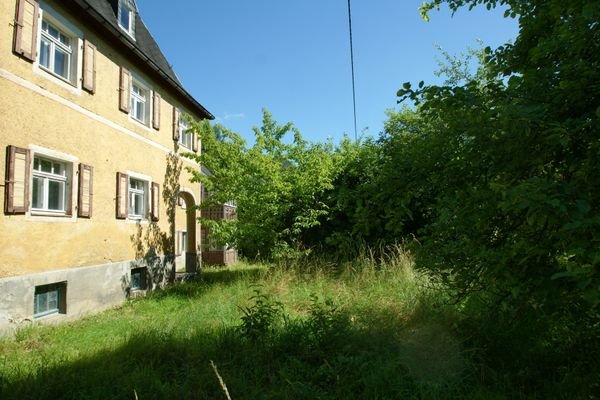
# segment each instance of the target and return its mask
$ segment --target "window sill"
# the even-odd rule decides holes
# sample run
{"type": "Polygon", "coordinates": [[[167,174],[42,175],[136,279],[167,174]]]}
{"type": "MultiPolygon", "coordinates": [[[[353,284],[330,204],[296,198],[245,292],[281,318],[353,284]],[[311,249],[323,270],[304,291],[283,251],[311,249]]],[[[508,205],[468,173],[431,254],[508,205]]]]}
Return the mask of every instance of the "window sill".
{"type": "Polygon", "coordinates": [[[33,68],[35,73],[40,76],[49,81],[67,90],[73,94],[77,95],[81,95],[81,89],[79,86],[64,78],[55,74],[41,66],[40,64],[36,62],[33,68]]]}
{"type": "Polygon", "coordinates": [[[40,212],[36,211],[30,211],[26,216],[26,220],[32,221],[43,222],[58,222],[73,223],[77,221],[76,215],[70,215],[40,212]]]}
{"type": "Polygon", "coordinates": [[[126,220],[127,223],[134,224],[140,224],[144,225],[149,223],[149,220],[147,219],[131,218],[133,217],[128,216],[126,220]]]}
{"type": "Polygon", "coordinates": [[[141,127],[145,130],[150,132],[154,131],[152,130],[148,123],[141,121],[130,115],[129,114],[129,119],[135,124],[141,127]]]}
{"type": "Polygon", "coordinates": [[[126,36],[135,42],[136,40],[134,33],[123,26],[119,23],[118,24],[118,25],[121,31],[126,34],[126,36]]]}
{"type": "Polygon", "coordinates": [[[147,293],[147,289],[134,288],[130,288],[129,291],[129,298],[133,298],[142,297],[146,295],[147,293]]]}

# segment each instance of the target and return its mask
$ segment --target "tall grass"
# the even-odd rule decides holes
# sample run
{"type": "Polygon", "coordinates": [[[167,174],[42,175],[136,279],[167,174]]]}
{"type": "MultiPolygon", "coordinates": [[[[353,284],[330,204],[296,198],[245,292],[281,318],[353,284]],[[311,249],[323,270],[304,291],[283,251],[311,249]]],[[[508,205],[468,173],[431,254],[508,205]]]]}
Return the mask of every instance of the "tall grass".
{"type": "Polygon", "coordinates": [[[359,259],[343,264],[332,264],[323,259],[297,260],[291,265],[242,265],[233,268],[204,270],[202,281],[180,284],[145,298],[131,300],[122,307],[59,326],[34,326],[21,328],[13,339],[0,339],[0,399],[183,399],[223,399],[225,384],[232,399],[328,399],[351,398],[379,399],[510,398],[516,392],[502,386],[486,387],[481,378],[482,366],[475,362],[478,349],[467,348],[457,327],[461,317],[455,307],[447,305],[444,291],[434,287],[426,275],[415,271],[410,255],[399,246],[377,253],[364,252],[359,259]],[[222,382],[214,375],[217,367],[222,382]]]}

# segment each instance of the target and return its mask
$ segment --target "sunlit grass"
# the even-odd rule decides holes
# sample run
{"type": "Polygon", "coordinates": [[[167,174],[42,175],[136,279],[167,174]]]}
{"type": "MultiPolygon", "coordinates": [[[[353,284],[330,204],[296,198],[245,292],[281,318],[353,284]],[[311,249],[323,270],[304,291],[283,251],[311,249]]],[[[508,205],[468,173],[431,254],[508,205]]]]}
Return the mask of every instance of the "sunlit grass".
{"type": "Polygon", "coordinates": [[[205,269],[200,281],[181,284],[145,297],[131,300],[121,307],[57,326],[23,326],[14,337],[0,340],[0,399],[133,399],[136,393],[139,399],[184,398],[221,399],[225,396],[209,362],[214,361],[234,399],[441,398],[507,398],[510,388],[486,388],[479,374],[485,369],[473,361],[477,349],[469,349],[456,327],[460,319],[455,307],[449,306],[443,290],[435,289],[426,275],[415,271],[411,258],[401,247],[388,250],[384,258],[376,259],[368,253],[351,263],[334,264],[319,259],[275,266],[247,264],[229,268],[205,269]],[[255,318],[265,309],[255,308],[257,292],[281,309],[273,318],[272,324],[254,338],[241,329],[243,310],[254,310],[250,318],[255,318]]]}

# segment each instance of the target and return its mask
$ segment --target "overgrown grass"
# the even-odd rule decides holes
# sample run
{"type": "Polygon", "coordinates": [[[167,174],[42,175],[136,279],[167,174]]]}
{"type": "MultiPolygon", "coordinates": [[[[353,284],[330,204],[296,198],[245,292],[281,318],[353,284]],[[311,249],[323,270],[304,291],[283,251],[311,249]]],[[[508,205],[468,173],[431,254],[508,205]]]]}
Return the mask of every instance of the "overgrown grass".
{"type": "Polygon", "coordinates": [[[205,270],[201,282],[185,283],[147,297],[130,301],[122,307],[59,326],[37,326],[21,328],[14,338],[0,340],[0,399],[134,399],[136,395],[141,399],[224,399],[225,395],[211,366],[213,360],[233,399],[336,399],[513,398],[515,391],[503,386],[487,387],[481,376],[482,366],[476,363],[478,349],[467,348],[462,334],[456,329],[460,317],[454,306],[447,306],[443,291],[432,287],[427,277],[415,271],[407,254],[397,247],[383,261],[364,256],[353,263],[333,265],[320,261],[285,266],[241,265],[236,268],[205,270]]]}

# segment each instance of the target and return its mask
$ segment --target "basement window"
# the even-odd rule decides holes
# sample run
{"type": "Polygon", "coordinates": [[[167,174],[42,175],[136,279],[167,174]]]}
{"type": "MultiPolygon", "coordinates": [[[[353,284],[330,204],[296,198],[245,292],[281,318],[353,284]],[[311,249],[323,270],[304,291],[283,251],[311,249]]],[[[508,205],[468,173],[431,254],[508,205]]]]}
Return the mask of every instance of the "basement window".
{"type": "Polygon", "coordinates": [[[146,281],[146,275],[147,275],[145,266],[139,268],[135,268],[131,270],[131,281],[130,288],[133,290],[145,290],[147,286],[146,281]]]}
{"type": "Polygon", "coordinates": [[[55,314],[66,314],[66,282],[57,283],[46,285],[36,286],[34,296],[34,318],[39,318],[55,314]]]}

